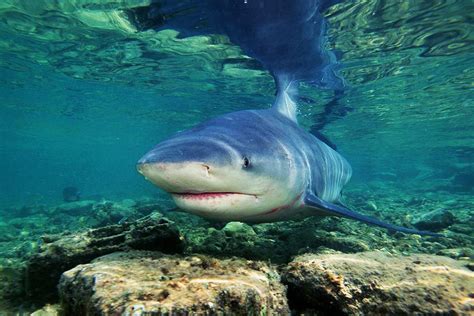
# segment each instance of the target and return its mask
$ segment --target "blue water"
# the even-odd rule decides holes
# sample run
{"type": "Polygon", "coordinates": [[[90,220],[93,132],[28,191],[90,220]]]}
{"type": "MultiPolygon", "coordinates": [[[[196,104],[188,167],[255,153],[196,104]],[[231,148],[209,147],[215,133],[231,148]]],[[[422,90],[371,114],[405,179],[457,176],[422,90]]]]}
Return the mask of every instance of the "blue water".
{"type": "MultiPolygon", "coordinates": [[[[298,253],[331,251],[354,252],[370,250],[406,254],[420,252],[447,256],[466,261],[474,259],[474,30],[472,22],[474,2],[469,0],[367,1],[320,1],[324,4],[337,3],[320,14],[307,17],[314,25],[306,35],[315,35],[317,46],[311,46],[279,24],[275,47],[287,47],[286,53],[281,55],[265,50],[272,36],[249,40],[245,23],[218,24],[231,18],[210,6],[213,1],[182,0],[69,0],[53,1],[3,0],[0,4],[0,315],[3,311],[4,298],[17,300],[11,304],[15,310],[24,300],[23,269],[29,257],[41,248],[40,236],[130,221],[158,210],[174,221],[187,241],[185,252],[237,256],[285,263],[298,253]],[[324,134],[353,167],[353,178],[343,191],[343,203],[360,212],[394,224],[412,228],[427,218],[428,225],[418,229],[434,230],[444,235],[442,239],[399,234],[391,235],[382,230],[348,220],[309,218],[304,221],[252,226],[255,234],[230,239],[221,228],[196,217],[169,211],[174,207],[168,195],[144,179],[136,170],[136,161],[155,145],[175,133],[222,114],[240,110],[269,108],[275,99],[274,73],[291,70],[302,81],[298,97],[298,121],[303,128],[324,134]],[[80,192],[80,200],[94,200],[86,210],[69,209],[62,191],[69,186],[80,192]],[[287,58],[300,58],[306,63],[296,63],[287,58]]],[[[307,2],[298,0],[287,4],[307,2]]]]}
{"type": "MultiPolygon", "coordinates": [[[[62,189],[70,185],[78,187],[84,196],[101,196],[112,199],[128,197],[152,196],[161,193],[144,181],[135,171],[135,162],[148,149],[174,132],[185,129],[214,116],[236,110],[267,107],[273,102],[274,84],[270,74],[221,34],[199,35],[182,38],[173,29],[137,31],[124,11],[146,5],[148,1],[133,1],[127,4],[112,4],[107,1],[69,1],[59,4],[35,5],[26,1],[8,1],[0,6],[0,105],[0,154],[0,205],[25,205],[33,203],[58,203],[62,201],[62,189]]],[[[328,45],[339,57],[348,90],[322,132],[331,139],[353,165],[354,175],[351,185],[390,180],[391,185],[434,192],[440,190],[471,195],[474,178],[474,115],[472,26],[468,20],[468,13],[474,9],[470,1],[409,2],[399,5],[376,1],[345,3],[336,5],[325,13],[330,26],[328,45]]],[[[300,123],[308,129],[322,116],[322,106],[331,100],[331,92],[303,85],[300,103],[300,123]]]]}

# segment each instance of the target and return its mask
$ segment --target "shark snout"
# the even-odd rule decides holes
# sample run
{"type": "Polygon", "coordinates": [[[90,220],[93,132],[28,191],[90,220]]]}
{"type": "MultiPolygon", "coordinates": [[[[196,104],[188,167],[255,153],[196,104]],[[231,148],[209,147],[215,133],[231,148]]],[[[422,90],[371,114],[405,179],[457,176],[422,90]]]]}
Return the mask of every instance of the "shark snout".
{"type": "Polygon", "coordinates": [[[232,164],[235,155],[235,151],[230,145],[212,138],[196,137],[184,137],[183,139],[178,137],[178,138],[168,140],[158,145],[142,157],[138,162],[138,164],[143,164],[190,163],[198,163],[210,165],[225,165],[232,164]]]}
{"type": "Polygon", "coordinates": [[[194,136],[185,135],[184,137],[176,137],[159,144],[140,159],[137,164],[137,170],[151,182],[162,189],[170,193],[197,192],[212,192],[235,191],[242,192],[246,190],[249,172],[242,169],[242,155],[230,144],[216,138],[202,135],[194,136]]]}
{"type": "Polygon", "coordinates": [[[137,165],[137,170],[148,180],[159,187],[168,192],[174,193],[216,191],[220,189],[221,183],[215,173],[218,172],[218,168],[214,168],[209,164],[198,162],[187,162],[171,163],[167,162],[149,163],[139,163],[137,165]]]}
{"type": "Polygon", "coordinates": [[[156,176],[161,177],[165,176],[169,173],[180,174],[196,173],[202,176],[209,177],[211,172],[211,168],[208,164],[202,163],[140,163],[140,160],[137,164],[137,171],[146,177],[156,176]]]}

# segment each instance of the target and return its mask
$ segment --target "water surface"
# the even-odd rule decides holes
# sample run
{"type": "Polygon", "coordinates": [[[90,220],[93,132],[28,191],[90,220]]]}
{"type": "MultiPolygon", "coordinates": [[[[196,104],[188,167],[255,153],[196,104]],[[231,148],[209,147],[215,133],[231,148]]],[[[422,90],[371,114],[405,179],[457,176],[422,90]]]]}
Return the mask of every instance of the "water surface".
{"type": "MultiPolygon", "coordinates": [[[[159,191],[144,181],[135,171],[135,162],[149,148],[172,133],[189,127],[214,116],[236,110],[268,107],[274,99],[274,85],[271,77],[258,62],[243,54],[242,50],[219,33],[181,38],[178,31],[166,28],[138,30],[130,16],[137,8],[149,6],[150,1],[62,1],[58,2],[9,0],[0,4],[0,175],[0,205],[18,205],[61,202],[62,187],[77,186],[85,196],[101,196],[113,199],[156,195],[159,191]]],[[[474,7],[471,1],[410,1],[398,2],[370,0],[338,4],[325,12],[331,27],[328,47],[335,51],[343,66],[342,72],[350,88],[323,130],[353,165],[355,175],[347,190],[371,184],[396,187],[415,197],[421,192],[472,195],[474,178],[474,106],[473,99],[474,65],[472,14],[474,7]]],[[[323,105],[330,101],[333,93],[305,85],[300,102],[300,122],[307,129],[322,117],[323,105]]],[[[166,12],[166,18],[185,18],[198,10],[192,1],[186,1],[173,12],[166,12]]]]}

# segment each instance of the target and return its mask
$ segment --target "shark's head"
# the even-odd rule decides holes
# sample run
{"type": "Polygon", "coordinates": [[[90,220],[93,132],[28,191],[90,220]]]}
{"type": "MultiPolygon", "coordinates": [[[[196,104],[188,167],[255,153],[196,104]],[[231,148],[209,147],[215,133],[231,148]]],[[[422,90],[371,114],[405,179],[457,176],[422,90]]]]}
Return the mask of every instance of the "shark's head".
{"type": "Polygon", "coordinates": [[[287,145],[277,138],[284,137],[285,131],[274,126],[276,122],[271,122],[256,111],[243,111],[229,114],[200,125],[190,130],[176,134],[175,136],[159,144],[138,161],[137,170],[154,184],[171,194],[178,207],[190,212],[210,219],[221,220],[249,220],[293,203],[303,189],[301,185],[294,185],[300,177],[296,163],[287,145]]]}

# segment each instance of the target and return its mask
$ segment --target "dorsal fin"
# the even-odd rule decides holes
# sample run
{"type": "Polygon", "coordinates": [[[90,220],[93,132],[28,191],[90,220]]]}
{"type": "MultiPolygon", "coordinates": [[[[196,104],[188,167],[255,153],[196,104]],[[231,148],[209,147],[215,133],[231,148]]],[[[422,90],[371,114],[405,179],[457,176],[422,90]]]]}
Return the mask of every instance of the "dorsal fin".
{"type": "Polygon", "coordinates": [[[297,105],[294,99],[298,91],[298,81],[292,79],[287,75],[276,75],[275,79],[277,87],[277,96],[272,108],[297,123],[297,105]]]}

